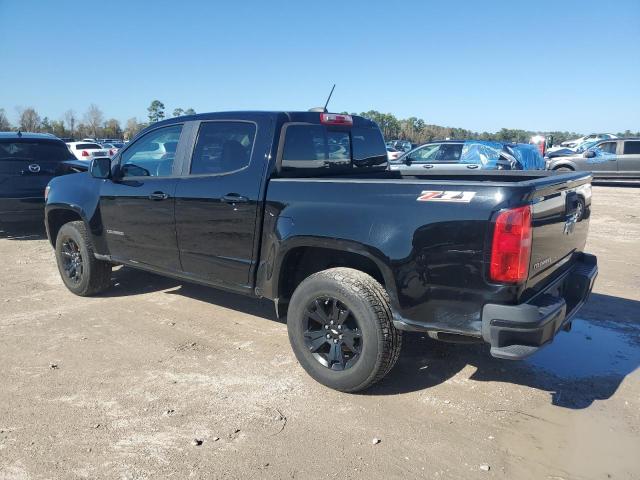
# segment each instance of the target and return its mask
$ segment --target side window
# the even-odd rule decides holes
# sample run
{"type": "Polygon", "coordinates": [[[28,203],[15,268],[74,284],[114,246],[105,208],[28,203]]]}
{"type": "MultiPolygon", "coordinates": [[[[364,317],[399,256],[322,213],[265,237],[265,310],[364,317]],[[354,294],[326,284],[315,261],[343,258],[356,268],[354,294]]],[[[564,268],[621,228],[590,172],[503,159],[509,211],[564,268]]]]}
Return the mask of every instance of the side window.
{"type": "Polygon", "coordinates": [[[411,161],[419,163],[430,163],[435,162],[440,148],[440,144],[430,144],[432,145],[427,145],[413,152],[410,156],[411,161]]]}
{"type": "Polygon", "coordinates": [[[463,144],[459,143],[445,143],[440,146],[439,152],[436,159],[438,162],[455,163],[459,162],[462,152],[463,144]]]}
{"type": "Polygon", "coordinates": [[[598,149],[603,153],[612,154],[616,154],[616,152],[617,142],[605,142],[598,145],[597,148],[598,149]]]}
{"type": "Polygon", "coordinates": [[[640,154],[640,141],[625,141],[624,144],[624,149],[623,153],[626,155],[627,154],[640,154]]]}
{"type": "Polygon", "coordinates": [[[227,173],[239,170],[249,165],[252,150],[256,132],[256,124],[245,122],[219,121],[217,122],[203,122],[200,127],[191,163],[190,173],[194,175],[203,174],[216,174],[227,173]]]}
{"type": "Polygon", "coordinates": [[[182,129],[182,125],[173,125],[154,130],[138,139],[122,154],[120,164],[123,177],[142,176],[172,176],[173,166],[176,151],[182,129]]]}

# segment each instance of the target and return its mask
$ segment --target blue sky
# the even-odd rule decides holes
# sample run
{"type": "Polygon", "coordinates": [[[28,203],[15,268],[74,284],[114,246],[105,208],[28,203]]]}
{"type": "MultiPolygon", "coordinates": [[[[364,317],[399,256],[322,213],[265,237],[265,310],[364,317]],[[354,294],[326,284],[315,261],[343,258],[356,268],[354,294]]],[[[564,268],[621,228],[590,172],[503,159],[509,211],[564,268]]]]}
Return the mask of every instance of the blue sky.
{"type": "Polygon", "coordinates": [[[58,119],[70,107],[82,116],[90,103],[96,103],[106,115],[123,121],[134,116],[144,120],[150,100],[161,99],[170,113],[175,107],[192,107],[198,112],[240,109],[305,109],[322,104],[333,82],[338,83],[330,106],[333,111],[363,111],[374,109],[401,117],[416,116],[435,124],[491,131],[504,127],[537,130],[569,130],[581,132],[640,130],[640,1],[436,1],[196,1],[0,0],[0,105],[15,122],[17,106],[34,106],[42,116],[58,119]]]}

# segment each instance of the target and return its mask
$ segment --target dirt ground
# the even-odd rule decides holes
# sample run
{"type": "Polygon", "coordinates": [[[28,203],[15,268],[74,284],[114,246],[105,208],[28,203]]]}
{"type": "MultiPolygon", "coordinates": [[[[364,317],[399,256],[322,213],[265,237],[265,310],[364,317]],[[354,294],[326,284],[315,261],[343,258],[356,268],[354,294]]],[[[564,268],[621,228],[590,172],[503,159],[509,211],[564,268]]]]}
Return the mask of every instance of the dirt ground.
{"type": "Polygon", "coordinates": [[[350,395],[329,390],[311,380],[297,364],[289,346],[285,324],[276,320],[271,304],[123,268],[114,271],[114,288],[98,298],[77,298],[67,291],[59,278],[51,248],[39,228],[4,227],[0,234],[0,479],[91,478],[285,478],[580,479],[640,479],[640,187],[594,187],[594,202],[588,250],[599,256],[600,274],[593,294],[569,333],[561,333],[554,343],[525,362],[510,362],[490,358],[485,347],[439,344],[419,334],[406,335],[401,361],[383,382],[364,394],[350,395]]]}

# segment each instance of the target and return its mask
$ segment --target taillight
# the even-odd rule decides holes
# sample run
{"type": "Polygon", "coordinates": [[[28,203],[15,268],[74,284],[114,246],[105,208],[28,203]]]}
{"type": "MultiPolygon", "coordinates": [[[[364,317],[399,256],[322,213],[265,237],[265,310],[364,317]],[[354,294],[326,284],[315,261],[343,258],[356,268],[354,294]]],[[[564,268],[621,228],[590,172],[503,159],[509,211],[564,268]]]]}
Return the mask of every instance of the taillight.
{"type": "Polygon", "coordinates": [[[115,149],[110,149],[109,152],[109,156],[111,156],[115,155],[116,151],[115,149]]]}
{"type": "Polygon", "coordinates": [[[89,154],[86,150],[85,151],[84,149],[81,153],[81,156],[85,157],[90,155],[89,154]]]}
{"type": "Polygon", "coordinates": [[[532,239],[531,214],[531,206],[525,206],[519,208],[511,209],[500,213],[496,220],[492,244],[490,270],[490,277],[492,281],[504,283],[521,283],[527,280],[530,260],[532,239]]]}
{"type": "Polygon", "coordinates": [[[321,113],[320,116],[321,123],[325,124],[338,125],[345,125],[349,126],[353,125],[353,119],[351,115],[335,114],[325,113],[321,113]]]}

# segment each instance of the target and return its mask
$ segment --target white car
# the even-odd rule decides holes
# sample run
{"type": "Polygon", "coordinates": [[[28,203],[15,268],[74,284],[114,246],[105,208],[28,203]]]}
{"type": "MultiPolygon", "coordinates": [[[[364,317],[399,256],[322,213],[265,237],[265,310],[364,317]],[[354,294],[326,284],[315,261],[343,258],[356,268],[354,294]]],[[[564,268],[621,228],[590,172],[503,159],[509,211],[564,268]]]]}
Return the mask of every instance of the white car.
{"type": "Polygon", "coordinates": [[[387,146],[387,156],[389,161],[393,161],[398,159],[404,152],[403,152],[392,147],[387,146]]]}
{"type": "Polygon", "coordinates": [[[564,147],[573,148],[582,143],[586,142],[590,142],[603,140],[614,139],[619,138],[615,135],[606,133],[599,134],[592,134],[575,139],[567,141],[561,143],[561,146],[564,147]]]}
{"type": "Polygon", "coordinates": [[[110,153],[108,149],[105,149],[100,145],[96,143],[86,142],[81,141],[79,142],[70,142],[66,144],[72,154],[79,160],[85,160],[89,161],[97,157],[110,157],[110,153]]]}
{"type": "Polygon", "coordinates": [[[109,156],[112,157],[122,148],[124,147],[124,143],[120,142],[115,142],[117,143],[101,143],[102,148],[107,149],[109,152],[109,156]]]}

